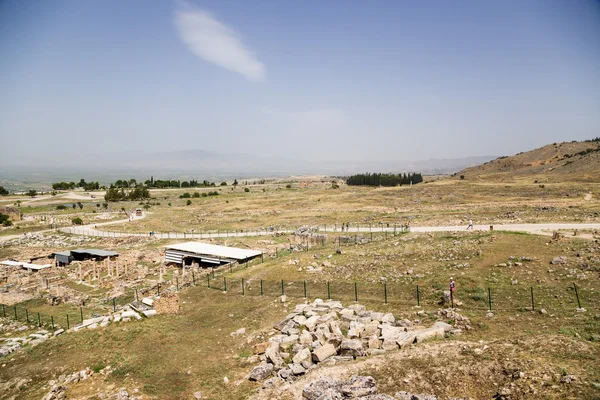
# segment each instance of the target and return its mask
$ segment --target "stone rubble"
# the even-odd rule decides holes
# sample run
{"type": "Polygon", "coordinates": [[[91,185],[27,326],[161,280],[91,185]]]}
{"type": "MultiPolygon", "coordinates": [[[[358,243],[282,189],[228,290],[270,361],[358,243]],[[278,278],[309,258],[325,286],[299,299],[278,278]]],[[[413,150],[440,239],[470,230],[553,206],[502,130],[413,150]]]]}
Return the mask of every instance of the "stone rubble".
{"type": "MultiPolygon", "coordinates": [[[[415,394],[404,391],[400,391],[391,396],[386,394],[378,393],[376,382],[374,378],[370,376],[353,376],[347,380],[336,379],[324,376],[310,383],[303,388],[302,398],[308,400],[335,400],[352,399],[375,400],[437,400],[437,396],[426,394],[415,394]]],[[[463,400],[458,398],[454,398],[450,400],[463,400]]]]}
{"type": "Polygon", "coordinates": [[[456,326],[439,321],[429,327],[417,326],[407,319],[397,320],[393,314],[369,311],[363,305],[355,304],[345,307],[338,301],[316,299],[312,304],[298,304],[294,310],[274,327],[278,334],[272,334],[268,341],[255,344],[252,349],[262,362],[251,371],[248,378],[254,381],[261,381],[272,376],[277,379],[268,379],[263,386],[270,386],[281,380],[290,380],[315,368],[321,363],[332,364],[351,361],[359,357],[381,354],[427,340],[438,338],[444,338],[446,334],[459,333],[463,330],[471,328],[469,319],[451,309],[438,312],[441,318],[454,320],[456,326]]]}
{"type": "MultiPolygon", "coordinates": [[[[50,388],[49,392],[41,400],[62,400],[67,398],[67,391],[68,387],[90,378],[95,374],[90,368],[86,368],[86,369],[69,374],[60,375],[56,380],[51,380],[47,383],[50,388]]],[[[126,388],[120,388],[115,394],[107,394],[102,392],[97,394],[94,398],[110,400],[141,400],[141,397],[131,396],[126,388]]],[[[109,365],[97,372],[101,375],[108,375],[113,372],[109,365]]]]}

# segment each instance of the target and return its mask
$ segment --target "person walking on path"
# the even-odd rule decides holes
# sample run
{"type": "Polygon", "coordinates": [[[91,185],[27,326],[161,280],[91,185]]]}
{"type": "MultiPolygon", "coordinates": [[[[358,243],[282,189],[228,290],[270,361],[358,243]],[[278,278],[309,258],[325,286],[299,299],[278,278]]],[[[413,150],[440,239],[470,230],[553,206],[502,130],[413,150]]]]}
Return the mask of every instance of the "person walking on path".
{"type": "Polygon", "coordinates": [[[470,229],[473,230],[473,223],[471,219],[470,218],[467,229],[468,230],[470,229]]]}
{"type": "Polygon", "coordinates": [[[450,286],[449,284],[451,293],[453,296],[456,287],[455,283],[452,277],[450,279],[450,286]]]}

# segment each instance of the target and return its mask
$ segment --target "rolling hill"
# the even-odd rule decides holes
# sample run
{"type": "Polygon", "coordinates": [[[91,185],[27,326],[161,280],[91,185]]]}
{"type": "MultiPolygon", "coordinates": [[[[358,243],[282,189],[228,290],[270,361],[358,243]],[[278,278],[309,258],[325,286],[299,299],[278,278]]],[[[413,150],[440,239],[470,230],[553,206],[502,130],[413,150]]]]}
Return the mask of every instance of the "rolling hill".
{"type": "Polygon", "coordinates": [[[550,144],[537,149],[506,157],[501,157],[478,166],[466,168],[453,176],[460,180],[462,175],[466,181],[514,181],[529,180],[541,182],[600,182],[600,137],[592,140],[580,142],[567,142],[550,144]]]}

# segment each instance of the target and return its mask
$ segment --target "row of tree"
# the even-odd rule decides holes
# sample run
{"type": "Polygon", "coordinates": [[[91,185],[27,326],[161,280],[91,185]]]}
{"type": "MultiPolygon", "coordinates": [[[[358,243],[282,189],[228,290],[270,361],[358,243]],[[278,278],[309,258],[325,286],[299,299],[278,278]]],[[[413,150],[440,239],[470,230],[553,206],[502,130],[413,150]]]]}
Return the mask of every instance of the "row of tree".
{"type": "Polygon", "coordinates": [[[87,182],[82,178],[79,183],[71,182],[61,182],[53,183],[52,186],[53,190],[72,190],[76,188],[82,188],[87,191],[97,190],[101,188],[99,182],[87,182]]]}
{"type": "Polygon", "coordinates": [[[363,174],[358,174],[350,176],[345,180],[348,185],[365,186],[395,186],[411,184],[415,184],[423,182],[422,173],[406,173],[402,174],[382,173],[367,173],[363,174]]]}
{"type": "Polygon", "coordinates": [[[106,201],[112,201],[110,202],[121,201],[128,201],[126,200],[135,201],[144,200],[150,198],[150,194],[148,189],[142,185],[139,185],[133,188],[127,189],[122,187],[120,188],[112,187],[108,189],[104,197],[106,201]]]}

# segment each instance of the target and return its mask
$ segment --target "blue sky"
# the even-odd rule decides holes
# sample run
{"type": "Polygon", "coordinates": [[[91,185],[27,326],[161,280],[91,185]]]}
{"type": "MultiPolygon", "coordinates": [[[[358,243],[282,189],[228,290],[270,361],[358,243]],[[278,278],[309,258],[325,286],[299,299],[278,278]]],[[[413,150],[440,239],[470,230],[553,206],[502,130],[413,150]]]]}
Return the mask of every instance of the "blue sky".
{"type": "Polygon", "coordinates": [[[12,157],[39,155],[65,148],[81,152],[121,151],[132,148],[153,152],[194,148],[227,153],[272,154],[311,161],[451,158],[482,155],[508,155],[557,141],[582,140],[600,135],[600,2],[583,0],[455,1],[125,1],[33,1],[5,0],[0,3],[0,136],[13,144],[12,157]]]}

